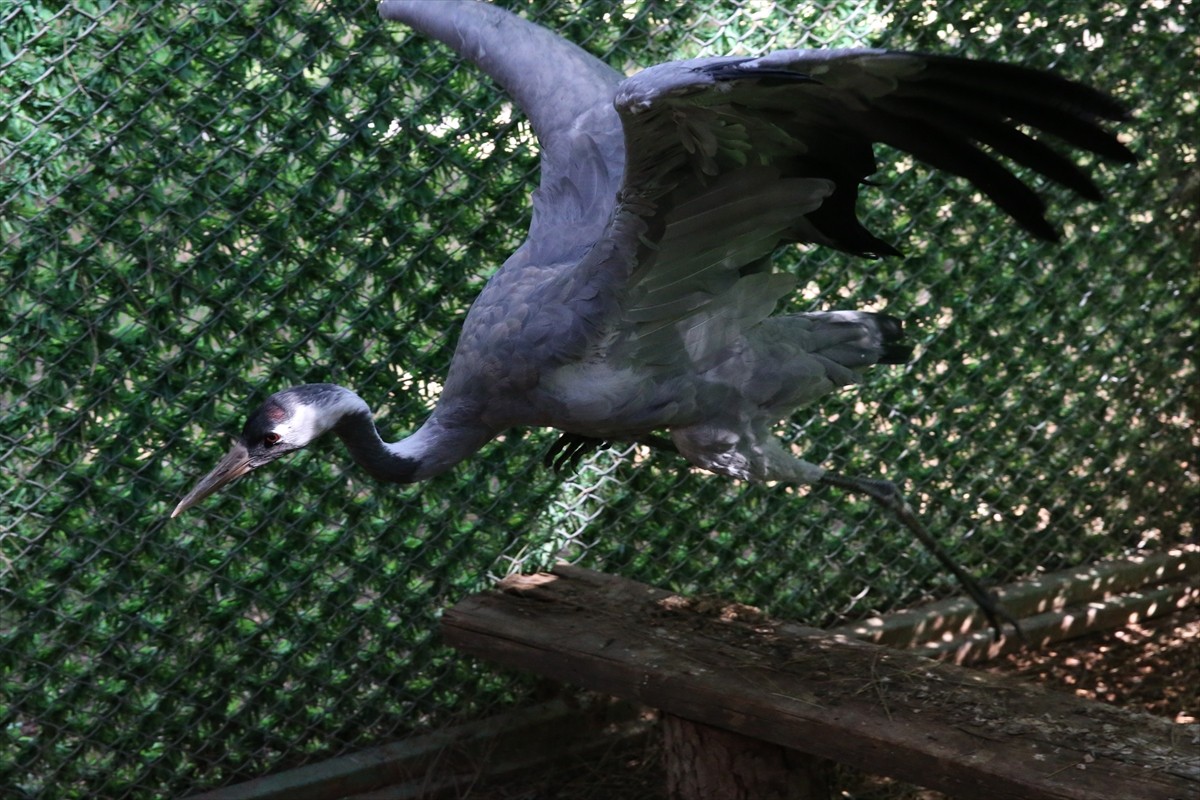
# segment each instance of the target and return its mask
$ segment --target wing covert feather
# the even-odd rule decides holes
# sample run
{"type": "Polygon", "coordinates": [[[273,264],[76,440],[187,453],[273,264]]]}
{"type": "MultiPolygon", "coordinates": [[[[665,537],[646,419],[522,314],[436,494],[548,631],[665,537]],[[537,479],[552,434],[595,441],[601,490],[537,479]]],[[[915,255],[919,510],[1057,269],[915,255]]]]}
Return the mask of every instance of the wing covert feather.
{"type": "Polygon", "coordinates": [[[1121,106],[1101,92],[1040,70],[949,57],[859,49],[822,51],[784,50],[759,58],[704,58],[653,66],[621,82],[614,99],[624,127],[626,163],[614,224],[627,214],[644,221],[637,243],[625,249],[635,254],[633,263],[621,266],[628,284],[623,307],[645,359],[664,351],[666,331],[683,338],[694,360],[702,347],[719,348],[730,344],[722,332],[752,325],[769,315],[790,286],[762,279],[746,266],[759,263],[782,244],[808,241],[871,257],[897,252],[863,228],[855,213],[859,187],[875,169],[873,144],[886,142],[935,167],[965,177],[1029,232],[1040,238],[1057,239],[1041,197],[999,159],[1006,158],[1094,199],[1101,193],[1084,169],[1025,127],[1035,128],[1069,145],[1120,161],[1133,161],[1133,156],[1099,121],[1125,118],[1121,106]]]}

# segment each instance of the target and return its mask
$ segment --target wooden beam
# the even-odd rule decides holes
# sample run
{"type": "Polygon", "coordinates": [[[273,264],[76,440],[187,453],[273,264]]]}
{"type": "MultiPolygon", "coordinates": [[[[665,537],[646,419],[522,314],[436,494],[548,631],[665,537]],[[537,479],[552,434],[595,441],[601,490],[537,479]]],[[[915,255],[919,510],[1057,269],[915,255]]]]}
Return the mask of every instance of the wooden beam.
{"type": "MultiPolygon", "coordinates": [[[[1190,581],[1164,585],[1020,618],[1021,629],[1028,642],[1036,649],[1043,649],[1054,643],[1098,631],[1118,629],[1131,623],[1178,611],[1200,603],[1200,585],[1190,581]]],[[[952,660],[959,664],[973,663],[1020,650],[1022,645],[1011,636],[995,642],[989,630],[977,630],[912,647],[911,652],[929,657],[952,660]]]]}
{"type": "Polygon", "coordinates": [[[512,576],[495,590],[472,596],[446,612],[442,622],[445,639],[460,650],[495,662],[652,706],[674,715],[962,797],[1002,800],[1041,798],[1069,800],[1191,800],[1200,794],[1200,755],[1193,740],[1200,730],[1034,686],[799,626],[771,621],[744,607],[692,600],[618,577],[562,565],[549,574],[512,576]]]}
{"type": "MultiPolygon", "coordinates": [[[[1054,642],[1172,612],[1200,603],[1200,545],[1185,544],[1160,553],[1140,554],[1038,576],[994,589],[1007,611],[1021,621],[1022,630],[1030,643],[1041,648],[1054,642]]],[[[994,643],[989,626],[975,603],[967,597],[956,597],[842,626],[830,631],[873,642],[907,648],[924,655],[969,663],[1020,649],[1011,636],[994,643]]]]}
{"type": "Polygon", "coordinates": [[[664,713],[661,722],[668,800],[831,800],[830,779],[835,765],[831,761],[810,756],[801,752],[664,713]]]}
{"type": "Polygon", "coordinates": [[[505,777],[527,771],[544,771],[557,760],[588,753],[602,754],[621,744],[649,734],[650,724],[641,717],[642,708],[619,702],[567,703],[560,699],[440,730],[191,796],[188,800],[333,800],[346,797],[367,798],[376,794],[389,800],[425,800],[460,797],[481,780],[505,777]]]}

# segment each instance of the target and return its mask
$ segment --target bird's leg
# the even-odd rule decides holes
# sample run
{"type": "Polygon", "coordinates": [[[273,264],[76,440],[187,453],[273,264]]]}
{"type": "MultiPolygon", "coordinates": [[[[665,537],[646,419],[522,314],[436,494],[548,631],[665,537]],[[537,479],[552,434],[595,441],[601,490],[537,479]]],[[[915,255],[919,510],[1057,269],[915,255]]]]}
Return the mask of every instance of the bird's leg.
{"type": "Polygon", "coordinates": [[[543,464],[558,473],[569,467],[573,469],[584,456],[591,453],[609,446],[609,442],[605,439],[564,432],[543,457],[543,464]]]}
{"type": "Polygon", "coordinates": [[[567,468],[574,469],[585,455],[620,443],[629,442],[669,452],[678,452],[673,442],[665,437],[649,434],[626,440],[622,439],[612,440],[564,432],[543,457],[543,464],[556,472],[561,472],[567,468]]]}
{"type": "Polygon", "coordinates": [[[1002,621],[1011,624],[1018,640],[1023,644],[1026,640],[1017,620],[1004,609],[995,595],[984,589],[974,577],[956,563],[920,521],[896,485],[890,481],[878,479],[853,478],[827,473],[821,478],[820,483],[845,490],[864,494],[893,513],[943,566],[955,576],[986,617],[994,631],[997,639],[1003,636],[1002,621]]]}
{"type": "Polygon", "coordinates": [[[670,438],[653,434],[646,434],[630,440],[635,444],[641,445],[650,448],[678,454],[679,450],[675,444],[670,438]]]}
{"type": "MultiPolygon", "coordinates": [[[[825,472],[818,483],[849,491],[864,494],[893,513],[944,567],[954,575],[985,616],[998,638],[1003,636],[1002,621],[1011,624],[1020,643],[1025,643],[1024,635],[1017,620],[1003,608],[994,594],[984,589],[974,577],[958,565],[925,527],[894,483],[880,479],[852,478],[825,472]]],[[[613,441],[564,432],[544,456],[544,463],[558,473],[567,467],[574,468],[584,455],[612,445],[613,441]]],[[[670,438],[648,434],[628,441],[665,451],[678,453],[678,448],[670,438]]]]}

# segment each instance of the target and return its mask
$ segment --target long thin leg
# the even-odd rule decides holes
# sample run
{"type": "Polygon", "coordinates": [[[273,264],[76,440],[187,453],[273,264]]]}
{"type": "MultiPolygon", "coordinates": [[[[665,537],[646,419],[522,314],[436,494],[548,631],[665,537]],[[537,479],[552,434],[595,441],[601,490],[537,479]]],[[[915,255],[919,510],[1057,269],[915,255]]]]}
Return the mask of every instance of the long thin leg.
{"type": "MultiPolygon", "coordinates": [[[[1003,636],[1002,621],[1011,624],[1017,638],[1023,645],[1026,640],[1017,620],[1002,607],[995,595],[984,589],[975,578],[958,565],[919,520],[896,485],[888,480],[847,477],[826,472],[820,483],[844,490],[864,494],[893,513],[942,565],[955,576],[986,617],[998,638],[1003,636]]],[[[564,432],[544,457],[545,464],[556,471],[575,467],[584,455],[611,445],[611,441],[564,432]]],[[[632,441],[668,452],[679,452],[671,440],[661,436],[647,435],[632,441]]]]}
{"type": "Polygon", "coordinates": [[[820,483],[866,495],[893,513],[943,566],[955,576],[986,617],[994,631],[997,639],[1003,636],[1002,621],[1011,624],[1019,641],[1024,644],[1025,638],[1017,620],[1004,609],[995,595],[987,590],[969,573],[957,564],[923,525],[896,485],[890,481],[877,479],[854,478],[826,473],[820,483]]]}

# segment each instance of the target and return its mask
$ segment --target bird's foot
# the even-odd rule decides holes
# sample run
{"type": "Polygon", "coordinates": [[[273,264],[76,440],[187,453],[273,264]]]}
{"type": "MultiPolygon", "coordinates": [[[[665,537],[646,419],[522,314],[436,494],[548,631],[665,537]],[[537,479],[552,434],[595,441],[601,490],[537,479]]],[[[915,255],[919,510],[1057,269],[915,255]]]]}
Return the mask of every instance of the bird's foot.
{"type": "Polygon", "coordinates": [[[1027,643],[1017,620],[1003,608],[997,596],[983,587],[973,576],[957,564],[927,529],[916,515],[897,486],[891,481],[880,479],[855,478],[826,473],[820,483],[848,491],[864,494],[892,512],[945,568],[953,574],[984,615],[993,629],[996,641],[1004,636],[1003,622],[1010,623],[1020,644],[1027,643]]]}
{"type": "Polygon", "coordinates": [[[545,454],[543,458],[543,464],[558,474],[568,468],[573,470],[584,456],[609,446],[610,442],[604,439],[564,432],[545,454]]]}

